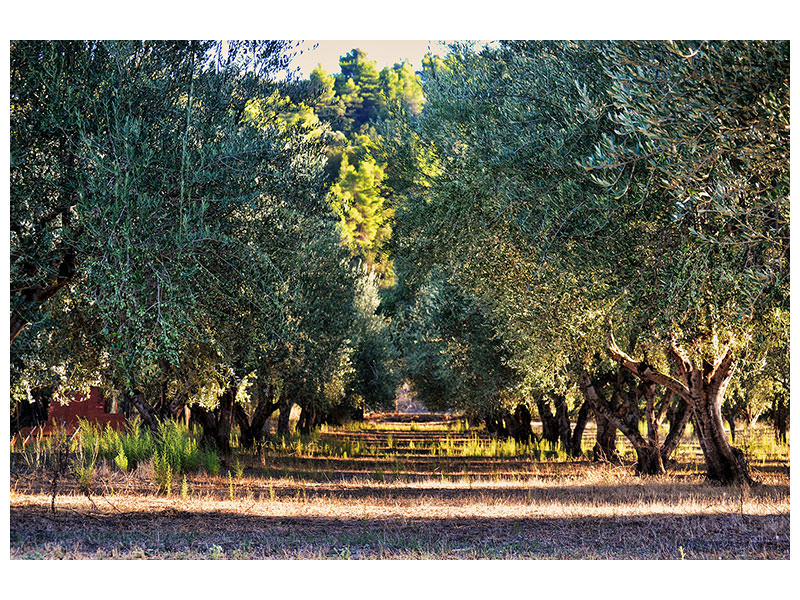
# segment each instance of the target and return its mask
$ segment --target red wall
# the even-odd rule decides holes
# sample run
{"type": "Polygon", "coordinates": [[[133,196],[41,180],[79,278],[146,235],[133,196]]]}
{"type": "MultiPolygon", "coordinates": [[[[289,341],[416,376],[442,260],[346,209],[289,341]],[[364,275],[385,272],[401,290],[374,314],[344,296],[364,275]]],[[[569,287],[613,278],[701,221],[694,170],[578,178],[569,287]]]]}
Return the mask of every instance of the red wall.
{"type": "MultiPolygon", "coordinates": [[[[88,399],[85,394],[76,394],[69,404],[63,405],[55,401],[51,402],[49,409],[48,422],[42,429],[43,434],[48,435],[56,425],[64,425],[69,432],[74,431],[78,424],[79,418],[103,425],[108,423],[115,429],[122,429],[126,423],[124,414],[110,414],[105,412],[105,404],[101,388],[91,387],[88,399]]],[[[39,432],[38,428],[23,428],[15,438],[26,439],[32,434],[37,436],[39,432]]]]}

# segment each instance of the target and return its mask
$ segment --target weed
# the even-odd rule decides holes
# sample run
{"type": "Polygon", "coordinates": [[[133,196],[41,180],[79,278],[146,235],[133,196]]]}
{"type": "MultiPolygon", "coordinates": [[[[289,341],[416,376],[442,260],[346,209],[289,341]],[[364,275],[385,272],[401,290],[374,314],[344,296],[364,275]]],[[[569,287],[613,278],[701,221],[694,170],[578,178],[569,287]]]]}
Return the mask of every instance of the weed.
{"type": "Polygon", "coordinates": [[[66,468],[69,449],[69,443],[65,429],[62,427],[58,427],[52,436],[50,443],[50,448],[52,452],[50,463],[52,477],[51,492],[52,496],[51,503],[51,511],[55,514],[55,502],[58,491],[58,480],[66,468]]]}
{"type": "Polygon", "coordinates": [[[173,469],[166,452],[162,451],[156,453],[153,457],[152,464],[155,482],[158,488],[158,492],[167,495],[171,495],[173,474],[173,469]]]}
{"type": "Polygon", "coordinates": [[[219,457],[215,451],[209,448],[204,448],[200,454],[200,460],[204,470],[209,474],[213,476],[219,476],[221,467],[219,457]]]}
{"type": "Polygon", "coordinates": [[[399,461],[395,460],[393,464],[393,476],[395,481],[400,481],[401,477],[402,469],[402,463],[399,461]]]}
{"type": "Polygon", "coordinates": [[[127,472],[129,464],[129,462],[124,450],[124,449],[121,443],[118,448],[118,452],[114,458],[114,462],[118,469],[123,472],[127,472]]]}

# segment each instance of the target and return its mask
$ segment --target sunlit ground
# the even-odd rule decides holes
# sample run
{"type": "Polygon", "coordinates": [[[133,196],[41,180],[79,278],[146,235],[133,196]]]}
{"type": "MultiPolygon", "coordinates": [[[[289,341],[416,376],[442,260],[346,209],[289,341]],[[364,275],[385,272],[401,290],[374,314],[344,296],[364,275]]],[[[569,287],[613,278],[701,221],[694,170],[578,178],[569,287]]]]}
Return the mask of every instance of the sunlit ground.
{"type": "Polygon", "coordinates": [[[438,428],[404,432],[383,427],[364,431],[329,430],[316,437],[318,451],[324,438],[362,436],[365,457],[309,456],[290,448],[261,457],[248,457],[242,477],[195,475],[174,484],[169,496],[156,493],[147,465],[128,475],[101,466],[95,475],[93,496],[80,495],[73,482],[62,483],[53,514],[47,479],[34,473],[11,474],[11,558],[510,558],[789,558],[789,486],[788,459],[754,460],[753,472],[760,485],[747,489],[707,484],[702,478],[702,464],[693,464],[691,451],[683,454],[667,476],[636,478],[629,467],[559,459],[533,460],[528,457],[433,456],[422,453],[448,433],[438,428]]]}

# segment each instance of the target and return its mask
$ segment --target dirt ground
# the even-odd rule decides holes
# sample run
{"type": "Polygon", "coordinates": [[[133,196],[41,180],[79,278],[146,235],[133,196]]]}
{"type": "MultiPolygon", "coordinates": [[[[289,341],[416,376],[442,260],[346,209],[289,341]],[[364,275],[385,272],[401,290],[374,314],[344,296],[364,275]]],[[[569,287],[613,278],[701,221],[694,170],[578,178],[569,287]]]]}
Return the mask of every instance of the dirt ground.
{"type": "Polygon", "coordinates": [[[718,558],[789,559],[789,464],[763,462],[752,467],[759,485],[744,490],[705,483],[700,465],[689,462],[673,466],[668,476],[635,478],[630,467],[575,461],[424,455],[425,440],[443,436],[434,427],[419,431],[391,428],[366,432],[334,431],[327,435],[357,438],[392,449],[369,456],[338,458],[275,452],[261,458],[241,456],[246,465],[242,477],[190,475],[181,494],[177,483],[170,496],[158,494],[145,467],[126,475],[104,467],[97,470],[91,496],[80,493],[73,482],[61,483],[53,514],[48,479],[41,474],[12,472],[10,507],[11,558],[260,558],[521,559],[714,559],[718,558]]]}

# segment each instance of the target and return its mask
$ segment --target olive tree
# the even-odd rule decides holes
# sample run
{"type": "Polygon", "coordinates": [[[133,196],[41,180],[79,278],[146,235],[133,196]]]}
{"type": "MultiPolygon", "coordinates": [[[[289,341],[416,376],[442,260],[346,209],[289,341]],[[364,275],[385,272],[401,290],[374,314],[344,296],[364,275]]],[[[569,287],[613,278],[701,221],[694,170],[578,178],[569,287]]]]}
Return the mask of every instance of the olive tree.
{"type": "MultiPolygon", "coordinates": [[[[740,453],[730,447],[723,434],[720,407],[736,363],[763,311],[785,303],[788,268],[788,46],[778,43],[675,45],[660,43],[513,43],[478,53],[458,48],[425,79],[426,110],[418,128],[422,140],[439,158],[440,174],[432,178],[413,206],[423,231],[440,228],[443,234],[431,237],[438,258],[454,263],[500,314],[511,315],[526,298],[532,299],[532,318],[520,320],[520,335],[546,348],[537,360],[560,355],[564,365],[575,364],[576,383],[584,380],[593,356],[602,352],[643,386],[628,380],[629,401],[614,406],[594,393],[594,410],[612,420],[634,442],[639,434],[631,425],[640,418],[648,420],[647,444],[633,445],[654,458],[638,462],[641,472],[660,472],[658,423],[679,398],[691,413],[706,459],[708,476],[725,482],[750,480],[740,453]],[[575,301],[572,314],[556,331],[573,330],[576,335],[554,338],[540,309],[541,299],[565,294],[575,301]],[[570,339],[587,339],[596,352],[583,352],[570,339]],[[628,427],[616,412],[615,406],[633,418],[628,427]],[[548,340],[556,345],[554,353],[541,342],[548,340]],[[621,348],[612,334],[626,341],[621,348]]],[[[617,372],[616,382],[630,377],[617,372]]]]}

